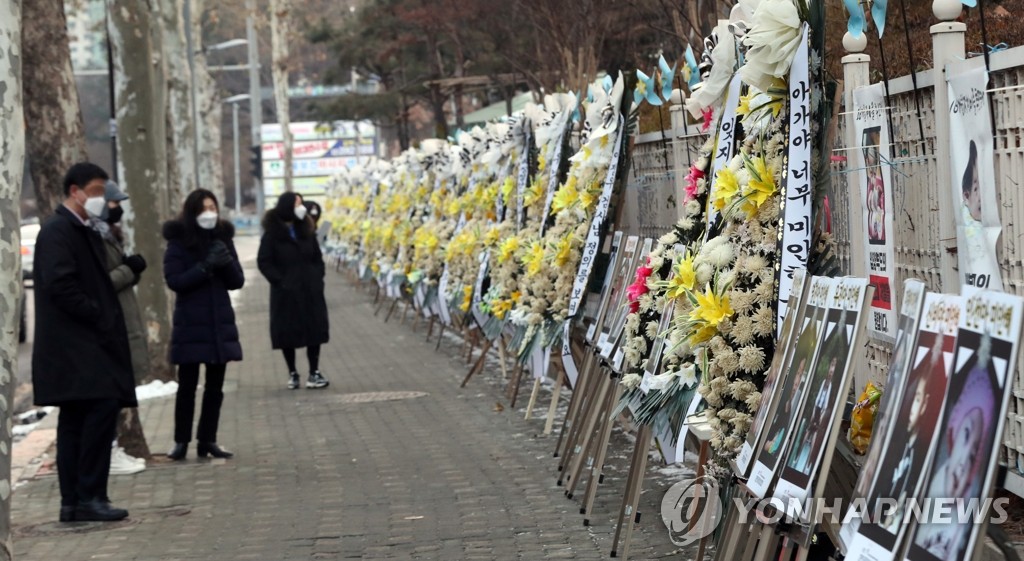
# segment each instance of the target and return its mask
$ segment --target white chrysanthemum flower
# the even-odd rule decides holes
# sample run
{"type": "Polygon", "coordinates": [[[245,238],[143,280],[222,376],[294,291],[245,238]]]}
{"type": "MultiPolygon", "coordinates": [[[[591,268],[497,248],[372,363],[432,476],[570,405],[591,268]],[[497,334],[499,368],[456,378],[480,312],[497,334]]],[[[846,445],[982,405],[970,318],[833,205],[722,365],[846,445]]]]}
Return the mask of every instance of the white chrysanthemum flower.
{"type": "MultiPolygon", "coordinates": [[[[692,217],[702,212],[702,208],[699,202],[695,199],[691,199],[685,203],[684,208],[684,212],[687,217],[692,217]]],[[[686,227],[681,224],[684,230],[689,230],[690,228],[686,227]]],[[[682,223],[682,219],[680,222],[682,223]]]]}
{"type": "Polygon", "coordinates": [[[642,356],[641,352],[635,349],[628,347],[623,349],[624,360],[631,364],[635,364],[640,361],[642,356]]]}
{"type": "Polygon", "coordinates": [[[658,244],[662,246],[670,246],[679,242],[677,234],[675,230],[672,230],[666,234],[665,234],[658,239],[658,244]]]}
{"type": "Polygon", "coordinates": [[[641,319],[639,314],[631,313],[626,316],[625,328],[627,332],[632,333],[637,332],[641,319]]]}
{"type": "Polygon", "coordinates": [[[648,312],[653,311],[655,303],[654,298],[650,292],[641,296],[638,302],[640,311],[645,313],[648,312]]]}
{"type": "Polygon", "coordinates": [[[702,263],[696,270],[696,280],[698,286],[704,286],[711,281],[714,274],[714,269],[709,263],[702,263]]]}
{"type": "Polygon", "coordinates": [[[753,342],[755,337],[754,332],[754,323],[751,317],[745,315],[741,315],[737,317],[730,335],[738,345],[747,345],[753,342]]]}
{"type": "Polygon", "coordinates": [[[650,339],[656,339],[659,335],[658,329],[659,327],[659,323],[654,321],[649,321],[645,326],[645,335],[650,339]]]}
{"type": "MultiPolygon", "coordinates": [[[[752,345],[748,345],[741,348],[739,352],[739,363],[741,369],[749,373],[758,373],[763,371],[765,364],[765,355],[764,350],[759,347],[752,345]]],[[[737,396],[738,400],[744,398],[737,396]]]]}
{"type": "Polygon", "coordinates": [[[774,328],[775,314],[771,308],[772,307],[760,307],[754,316],[754,327],[755,333],[759,336],[768,336],[774,334],[774,328]]]}

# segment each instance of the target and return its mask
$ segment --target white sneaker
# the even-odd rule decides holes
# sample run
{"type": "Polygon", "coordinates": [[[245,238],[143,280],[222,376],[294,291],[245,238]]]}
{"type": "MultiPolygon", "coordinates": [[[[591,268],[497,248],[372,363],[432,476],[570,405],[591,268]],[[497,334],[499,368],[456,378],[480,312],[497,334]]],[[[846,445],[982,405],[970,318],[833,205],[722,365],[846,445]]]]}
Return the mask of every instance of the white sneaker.
{"type": "Polygon", "coordinates": [[[126,454],[122,447],[113,447],[111,454],[111,462],[109,474],[113,475],[124,475],[137,473],[142,471],[146,468],[144,460],[132,457],[126,454]]]}

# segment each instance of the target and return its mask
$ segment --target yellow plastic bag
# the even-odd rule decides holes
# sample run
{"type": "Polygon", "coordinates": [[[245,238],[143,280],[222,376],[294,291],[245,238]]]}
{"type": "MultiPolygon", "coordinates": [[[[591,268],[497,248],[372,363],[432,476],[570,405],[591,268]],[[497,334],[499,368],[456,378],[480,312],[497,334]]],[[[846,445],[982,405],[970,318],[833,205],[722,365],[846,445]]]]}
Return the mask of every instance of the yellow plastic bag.
{"type": "Polygon", "coordinates": [[[869,381],[865,389],[860,396],[852,411],[850,428],[848,432],[848,439],[857,454],[865,454],[869,446],[875,417],[877,412],[878,403],[883,391],[869,381]]]}

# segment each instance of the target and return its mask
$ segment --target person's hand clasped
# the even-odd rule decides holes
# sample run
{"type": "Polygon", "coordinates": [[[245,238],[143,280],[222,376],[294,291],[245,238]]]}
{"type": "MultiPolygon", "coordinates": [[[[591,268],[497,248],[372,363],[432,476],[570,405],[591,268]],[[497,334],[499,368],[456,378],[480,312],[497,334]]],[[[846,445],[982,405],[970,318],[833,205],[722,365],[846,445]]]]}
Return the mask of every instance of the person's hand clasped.
{"type": "Polygon", "coordinates": [[[147,263],[144,257],[138,254],[126,256],[123,259],[124,265],[128,266],[135,275],[140,275],[147,267],[147,263]]]}
{"type": "Polygon", "coordinates": [[[221,240],[217,240],[211,244],[208,253],[203,263],[208,270],[226,267],[233,262],[233,257],[225,244],[221,240]]]}

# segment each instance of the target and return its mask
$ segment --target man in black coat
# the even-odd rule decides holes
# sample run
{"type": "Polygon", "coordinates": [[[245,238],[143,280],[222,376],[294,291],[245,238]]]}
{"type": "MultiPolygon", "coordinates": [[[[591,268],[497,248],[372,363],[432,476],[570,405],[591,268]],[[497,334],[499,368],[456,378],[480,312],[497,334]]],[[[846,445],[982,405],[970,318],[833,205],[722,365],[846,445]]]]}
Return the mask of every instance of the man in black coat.
{"type": "Polygon", "coordinates": [[[34,277],[36,332],[32,359],[33,387],[35,404],[60,406],[57,433],[57,464],[61,494],[60,521],[114,521],[127,517],[128,511],[111,506],[107,494],[112,442],[116,434],[116,423],[120,407],[137,407],[128,338],[121,307],[105,265],[106,257],[102,239],[88,224],[89,217],[98,217],[106,205],[103,197],[108,174],[92,163],[78,163],[69,169],[63,183],[66,200],[43,225],[37,237],[34,277]]]}

